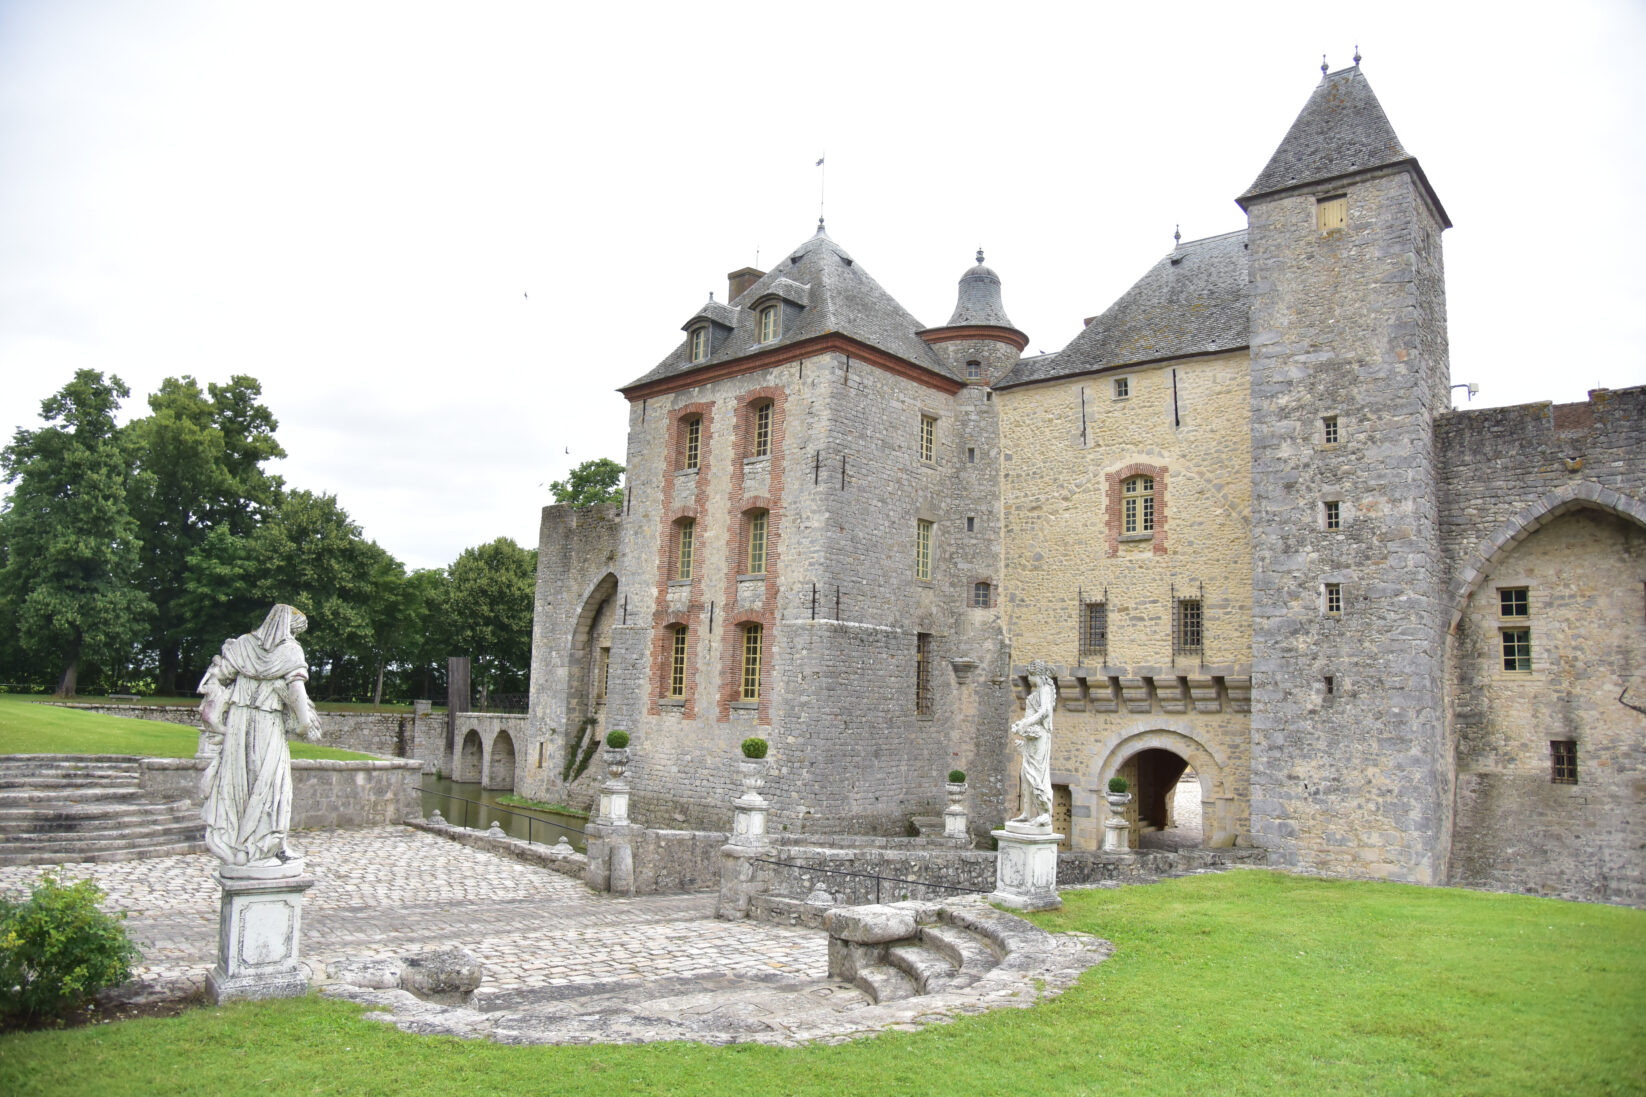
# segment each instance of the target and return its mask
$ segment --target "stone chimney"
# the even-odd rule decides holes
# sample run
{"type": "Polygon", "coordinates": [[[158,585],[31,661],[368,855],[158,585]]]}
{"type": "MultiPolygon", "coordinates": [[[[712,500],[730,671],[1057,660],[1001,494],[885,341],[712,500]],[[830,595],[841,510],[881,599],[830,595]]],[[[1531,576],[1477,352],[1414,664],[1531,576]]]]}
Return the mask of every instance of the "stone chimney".
{"type": "Polygon", "coordinates": [[[727,303],[735,301],[738,297],[757,282],[766,273],[751,267],[745,267],[727,274],[729,285],[727,303]]]}

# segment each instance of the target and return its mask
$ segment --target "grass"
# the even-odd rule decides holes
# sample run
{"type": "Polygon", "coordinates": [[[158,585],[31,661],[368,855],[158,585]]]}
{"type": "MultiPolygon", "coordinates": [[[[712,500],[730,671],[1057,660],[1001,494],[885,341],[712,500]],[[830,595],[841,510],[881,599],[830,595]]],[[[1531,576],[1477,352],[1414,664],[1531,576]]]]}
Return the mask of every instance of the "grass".
{"type": "MultiPolygon", "coordinates": [[[[196,696],[141,696],[137,701],[113,700],[107,696],[79,694],[66,703],[119,707],[144,706],[184,707],[198,707],[202,698],[196,696]]],[[[413,707],[409,704],[386,703],[379,705],[361,702],[338,702],[316,701],[316,708],[322,712],[404,713],[408,715],[413,707]]],[[[54,699],[45,694],[0,694],[0,697],[10,696],[25,697],[35,701],[49,701],[54,699]]],[[[431,713],[446,713],[446,706],[432,706],[431,713]]]]}
{"type": "MultiPolygon", "coordinates": [[[[198,731],[192,726],[106,715],[36,703],[44,699],[38,695],[0,694],[0,754],[35,753],[93,754],[123,754],[154,757],[192,757],[197,749],[198,731]]],[[[290,747],[293,758],[350,760],[369,758],[373,756],[293,739],[290,747]]]]}
{"type": "Polygon", "coordinates": [[[10,1095],[526,1093],[568,1095],[757,1094],[788,1095],[1065,1094],[1326,1095],[1622,1094],[1646,1091],[1646,912],[1525,897],[1239,871],[1119,890],[1066,893],[1064,911],[1034,919],[1047,927],[1099,933],[1117,943],[1117,953],[1060,998],[1026,1011],[1009,1010],[838,1046],[713,1048],[690,1044],[528,1048],[410,1035],[358,1017],[360,1007],[313,998],[200,1009],[182,1017],[0,1038],[0,1091],[10,1095]]]}
{"type": "Polygon", "coordinates": [[[590,812],[563,804],[536,800],[509,793],[496,796],[497,802],[502,805],[529,809],[587,819],[590,812]]]}

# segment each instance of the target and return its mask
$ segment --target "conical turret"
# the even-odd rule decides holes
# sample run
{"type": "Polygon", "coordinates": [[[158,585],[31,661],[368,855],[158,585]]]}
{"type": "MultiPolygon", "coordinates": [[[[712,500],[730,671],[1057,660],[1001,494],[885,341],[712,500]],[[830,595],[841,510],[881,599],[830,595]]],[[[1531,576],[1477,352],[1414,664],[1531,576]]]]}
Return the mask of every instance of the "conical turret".
{"type": "Polygon", "coordinates": [[[979,325],[1013,327],[1003,307],[1000,277],[984,263],[984,252],[980,247],[976,254],[977,264],[966,272],[959,281],[957,305],[946,326],[979,325]]]}

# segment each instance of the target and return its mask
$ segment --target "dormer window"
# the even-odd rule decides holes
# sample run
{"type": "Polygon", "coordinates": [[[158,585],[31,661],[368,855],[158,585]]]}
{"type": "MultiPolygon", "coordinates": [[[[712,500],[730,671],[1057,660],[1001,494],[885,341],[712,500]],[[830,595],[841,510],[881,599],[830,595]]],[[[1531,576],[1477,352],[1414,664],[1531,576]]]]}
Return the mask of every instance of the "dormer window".
{"type": "Polygon", "coordinates": [[[764,343],[776,340],[781,334],[781,308],[779,304],[773,303],[762,308],[758,313],[759,331],[759,342],[764,343]]]}
{"type": "Polygon", "coordinates": [[[689,336],[689,362],[698,363],[707,360],[710,355],[711,340],[709,327],[705,324],[691,329],[689,336]]]}

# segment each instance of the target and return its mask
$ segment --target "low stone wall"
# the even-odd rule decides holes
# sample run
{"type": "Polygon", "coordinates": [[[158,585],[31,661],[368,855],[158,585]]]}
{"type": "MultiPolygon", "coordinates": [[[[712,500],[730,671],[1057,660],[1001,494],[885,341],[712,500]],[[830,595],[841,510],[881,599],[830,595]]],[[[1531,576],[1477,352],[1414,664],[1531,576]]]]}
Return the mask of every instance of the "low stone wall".
{"type": "Polygon", "coordinates": [[[695,831],[643,830],[634,848],[634,881],[636,894],[662,894],[718,890],[720,883],[720,851],[729,839],[728,833],[695,831]]]}
{"type": "MultiPolygon", "coordinates": [[[[423,753],[438,752],[446,737],[447,717],[443,714],[416,714],[408,710],[403,712],[320,712],[323,735],[321,745],[388,758],[418,757],[419,745],[434,744],[423,753]]],[[[63,702],[39,702],[107,715],[199,727],[198,707],[192,705],[86,704],[63,702]]]]}
{"type": "Polygon", "coordinates": [[[1144,849],[1134,850],[1124,854],[1099,851],[1061,851],[1058,857],[1057,885],[1064,887],[1110,882],[1133,882],[1160,878],[1194,871],[1242,864],[1260,866],[1268,865],[1267,849],[1248,847],[1210,848],[1197,848],[1177,851],[1144,849]]]}
{"type": "Polygon", "coordinates": [[[996,856],[995,852],[949,849],[856,848],[852,849],[781,846],[760,855],[752,862],[755,886],[766,895],[803,899],[818,887],[827,892],[837,905],[857,905],[913,899],[942,900],[963,893],[954,889],[989,892],[995,887],[996,856]]]}
{"type": "MultiPolygon", "coordinates": [[[[422,764],[414,760],[292,760],[293,795],[292,829],[332,827],[362,827],[396,824],[420,817],[420,796],[416,789],[422,764]]],[[[205,759],[183,758],[139,758],[139,787],[157,798],[203,802],[198,782],[208,764],[205,759]]]]}
{"type": "Polygon", "coordinates": [[[421,819],[409,819],[406,824],[416,829],[440,836],[464,845],[509,857],[526,863],[543,867],[580,880],[586,877],[588,866],[588,856],[572,849],[569,842],[556,844],[530,843],[504,835],[500,836],[487,831],[444,824],[433,824],[421,819]]]}

